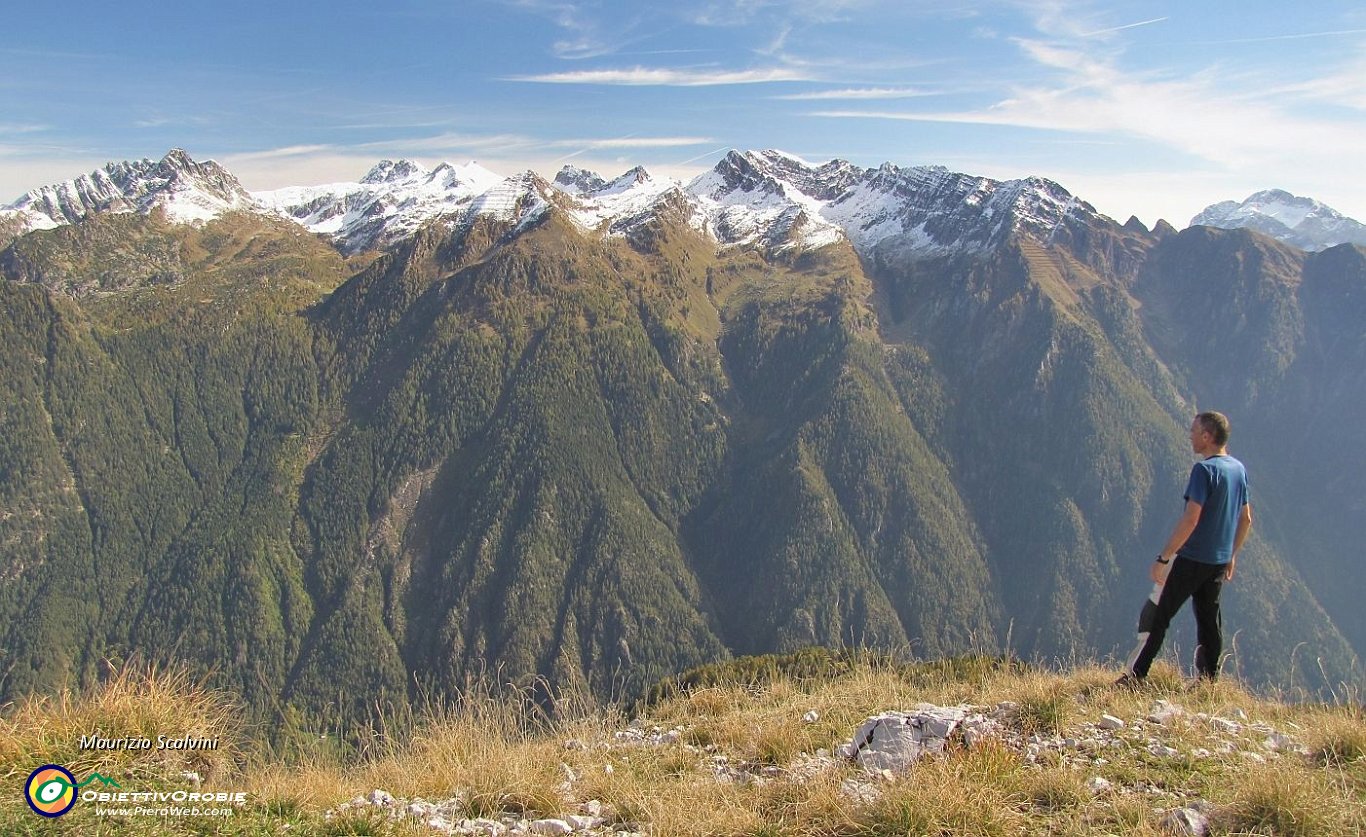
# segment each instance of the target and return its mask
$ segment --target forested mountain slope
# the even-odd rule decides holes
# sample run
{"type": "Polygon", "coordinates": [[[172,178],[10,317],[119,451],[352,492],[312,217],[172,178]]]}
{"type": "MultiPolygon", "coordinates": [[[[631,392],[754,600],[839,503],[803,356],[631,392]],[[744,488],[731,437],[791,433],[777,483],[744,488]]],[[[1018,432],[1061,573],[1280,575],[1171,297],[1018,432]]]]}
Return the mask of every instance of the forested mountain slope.
{"type": "MultiPolygon", "coordinates": [[[[472,676],[542,676],[555,687],[586,685],[600,695],[629,694],[667,674],[737,653],[784,651],[812,644],[906,648],[925,657],[982,649],[1042,657],[1103,656],[1129,646],[1149,559],[1175,523],[1191,459],[1184,432],[1195,409],[1222,409],[1234,419],[1233,449],[1252,471],[1258,527],[1227,593],[1234,671],[1255,682],[1316,688],[1359,678],[1366,624],[1352,599],[1356,527],[1366,500],[1360,427],[1366,417],[1366,253],[1349,245],[1310,255],[1246,231],[1121,228],[1047,184],[980,203],[989,226],[974,232],[906,211],[899,235],[830,237],[820,225],[868,196],[933,191],[962,219],[971,215],[973,189],[947,195],[947,175],[826,168],[832,183],[787,179],[826,197],[728,245],[677,189],[620,225],[589,229],[542,183],[510,211],[436,218],[388,250],[350,256],[287,220],[238,211],[198,225],[173,224],[163,213],[106,215],[18,236],[0,256],[5,317],[0,326],[0,635],[5,696],[98,677],[104,659],[188,660],[263,714],[313,720],[362,717],[386,702],[453,693],[472,676]]],[[[759,174],[734,160],[717,170],[757,194],[759,174]]]]}

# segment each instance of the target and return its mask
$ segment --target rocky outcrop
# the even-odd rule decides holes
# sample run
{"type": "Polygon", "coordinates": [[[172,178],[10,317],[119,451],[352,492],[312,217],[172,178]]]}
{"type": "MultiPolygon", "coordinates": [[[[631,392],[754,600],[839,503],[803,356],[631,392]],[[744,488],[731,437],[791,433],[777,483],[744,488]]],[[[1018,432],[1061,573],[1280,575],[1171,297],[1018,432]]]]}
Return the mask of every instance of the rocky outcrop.
{"type": "Polygon", "coordinates": [[[953,736],[958,733],[967,746],[999,733],[999,726],[992,720],[968,707],[940,707],[923,703],[912,712],[890,712],[868,718],[859,728],[851,741],[836,750],[838,755],[854,760],[870,773],[907,771],[922,757],[943,752],[953,736]]]}

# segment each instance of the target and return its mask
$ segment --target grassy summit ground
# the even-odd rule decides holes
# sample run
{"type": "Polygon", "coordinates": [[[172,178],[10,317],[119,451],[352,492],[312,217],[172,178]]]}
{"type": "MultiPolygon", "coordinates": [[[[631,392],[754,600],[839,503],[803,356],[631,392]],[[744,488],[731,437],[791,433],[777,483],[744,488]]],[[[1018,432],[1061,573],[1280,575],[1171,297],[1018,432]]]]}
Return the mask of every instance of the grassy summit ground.
{"type": "Polygon", "coordinates": [[[1146,692],[1117,691],[1108,686],[1116,672],[1094,667],[1056,674],[983,657],[910,664],[813,650],[781,658],[749,658],[677,678],[634,709],[599,707],[566,696],[549,712],[526,701],[527,692],[473,689],[460,704],[397,717],[360,747],[338,748],[334,737],[261,744],[232,707],[184,676],[162,672],[117,674],[93,691],[8,706],[0,723],[0,831],[7,834],[437,834],[430,821],[498,833],[501,828],[554,834],[541,820],[579,818],[580,834],[632,832],[666,835],[1161,834],[1168,813],[1203,800],[1213,834],[1346,835],[1366,830],[1366,719],[1358,695],[1343,695],[1335,706],[1258,698],[1230,682],[1188,691],[1172,669],[1159,669],[1146,692]],[[875,776],[831,754],[868,715],[922,704],[972,704],[1001,722],[1001,734],[970,747],[960,742],[901,776],[875,776]],[[29,812],[21,791],[27,774],[45,762],[65,765],[81,781],[97,771],[129,792],[222,791],[248,795],[231,817],[99,816],[95,802],[82,801],[56,821],[29,812]],[[216,751],[80,751],[78,741],[96,731],[103,735],[216,739],[216,751]],[[1180,709],[1160,722],[1148,720],[1160,700],[1180,709]],[[1125,722],[1117,731],[1098,728],[1104,714],[1125,722]]]}

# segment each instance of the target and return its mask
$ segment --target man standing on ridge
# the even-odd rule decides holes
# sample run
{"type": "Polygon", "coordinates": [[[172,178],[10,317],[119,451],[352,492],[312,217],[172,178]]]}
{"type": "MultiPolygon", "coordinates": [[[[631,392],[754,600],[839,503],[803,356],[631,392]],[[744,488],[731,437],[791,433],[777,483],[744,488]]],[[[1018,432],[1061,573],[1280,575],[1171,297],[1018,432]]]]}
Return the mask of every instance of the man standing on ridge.
{"type": "Polygon", "coordinates": [[[1194,418],[1190,431],[1192,450],[1204,458],[1192,467],[1185,493],[1186,509],[1149,572],[1154,582],[1163,585],[1148,638],[1136,653],[1116,685],[1135,686],[1142,683],[1162,645],[1170,622],[1188,598],[1192,598],[1197,627],[1196,666],[1200,679],[1217,679],[1222,651],[1222,632],[1219,599],[1223,583],[1233,578],[1238,553],[1252,527],[1252,517],[1246,472],[1242,463],[1228,455],[1229,420],[1219,412],[1203,412],[1194,418]]]}

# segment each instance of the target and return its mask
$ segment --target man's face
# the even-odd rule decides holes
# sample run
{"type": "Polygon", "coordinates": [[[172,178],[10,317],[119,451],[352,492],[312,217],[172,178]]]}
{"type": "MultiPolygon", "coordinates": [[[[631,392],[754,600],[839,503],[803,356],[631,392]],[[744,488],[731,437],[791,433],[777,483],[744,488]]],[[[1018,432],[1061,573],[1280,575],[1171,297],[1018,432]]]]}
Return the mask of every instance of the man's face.
{"type": "Polygon", "coordinates": [[[1210,434],[1204,428],[1198,418],[1192,421],[1190,432],[1190,439],[1193,452],[1197,454],[1202,454],[1207,451],[1212,441],[1210,434]]]}

